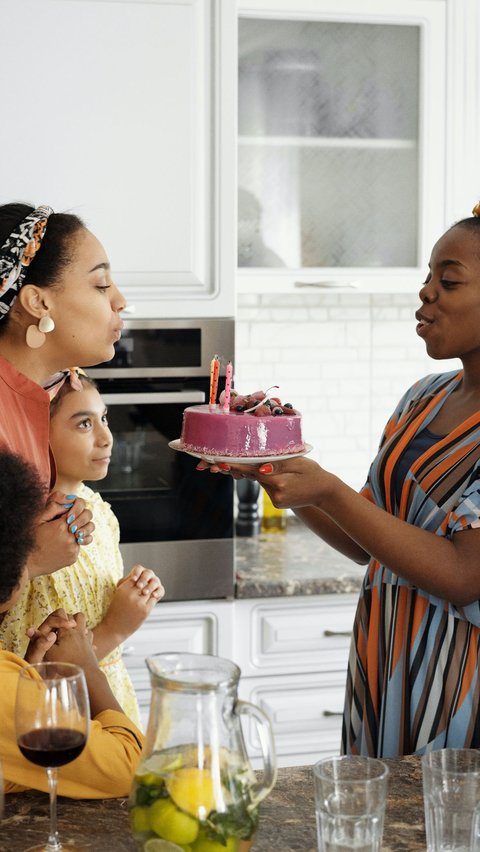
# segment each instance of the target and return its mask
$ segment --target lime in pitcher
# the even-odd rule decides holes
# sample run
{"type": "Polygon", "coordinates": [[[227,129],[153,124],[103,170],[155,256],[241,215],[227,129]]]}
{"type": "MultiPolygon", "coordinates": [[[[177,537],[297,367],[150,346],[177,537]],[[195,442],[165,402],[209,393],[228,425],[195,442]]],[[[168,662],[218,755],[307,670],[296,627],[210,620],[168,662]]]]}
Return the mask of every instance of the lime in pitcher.
{"type": "Polygon", "coordinates": [[[188,653],[161,653],[146,660],[151,677],[152,697],[146,740],[129,801],[131,827],[139,848],[145,852],[249,852],[258,820],[259,804],[270,792],[276,780],[276,771],[273,736],[269,720],[260,708],[236,698],[240,671],[233,662],[216,656],[188,653]],[[256,724],[263,754],[264,766],[262,782],[257,781],[248,760],[241,728],[241,715],[249,717],[256,724]]]}

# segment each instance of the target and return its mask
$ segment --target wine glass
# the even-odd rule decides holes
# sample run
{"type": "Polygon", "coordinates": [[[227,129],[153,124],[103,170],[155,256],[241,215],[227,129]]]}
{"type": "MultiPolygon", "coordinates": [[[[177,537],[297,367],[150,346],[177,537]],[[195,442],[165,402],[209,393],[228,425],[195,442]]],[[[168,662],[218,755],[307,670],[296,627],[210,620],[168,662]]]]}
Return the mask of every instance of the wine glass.
{"type": "Polygon", "coordinates": [[[87,741],[90,715],[88,693],[83,670],[76,665],[56,662],[44,662],[30,665],[21,670],[17,688],[15,716],[17,743],[22,754],[31,762],[46,768],[50,799],[50,832],[46,844],[31,847],[25,852],[65,852],[78,849],[75,845],[62,845],[59,839],[56,823],[57,768],[76,759],[82,751],[87,741]]]}

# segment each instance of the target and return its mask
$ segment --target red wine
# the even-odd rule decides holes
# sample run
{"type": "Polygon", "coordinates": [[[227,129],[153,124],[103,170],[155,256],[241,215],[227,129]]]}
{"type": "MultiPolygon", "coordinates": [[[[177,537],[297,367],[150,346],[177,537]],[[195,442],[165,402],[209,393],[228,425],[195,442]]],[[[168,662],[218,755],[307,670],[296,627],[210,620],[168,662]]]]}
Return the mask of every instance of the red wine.
{"type": "Polygon", "coordinates": [[[18,746],[23,755],[31,762],[44,767],[59,767],[74,760],[81,754],[86,742],[86,736],[82,732],[65,728],[46,728],[44,729],[36,729],[24,734],[18,738],[18,746]]]}

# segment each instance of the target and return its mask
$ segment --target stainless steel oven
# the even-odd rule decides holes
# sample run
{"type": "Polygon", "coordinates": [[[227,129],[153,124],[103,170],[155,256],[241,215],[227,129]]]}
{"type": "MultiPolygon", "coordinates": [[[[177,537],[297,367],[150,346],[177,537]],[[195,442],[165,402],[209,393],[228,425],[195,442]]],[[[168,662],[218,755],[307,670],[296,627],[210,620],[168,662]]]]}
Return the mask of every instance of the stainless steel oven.
{"type": "Polygon", "coordinates": [[[136,562],[154,569],[163,580],[167,600],[181,600],[231,597],[234,592],[233,518],[234,508],[233,483],[230,477],[196,472],[196,458],[169,448],[168,443],[180,436],[183,408],[208,400],[211,360],[216,353],[222,357],[220,376],[224,375],[226,362],[234,356],[234,319],[204,320],[127,320],[112,361],[87,370],[95,380],[108,408],[109,424],[114,436],[114,446],[108,476],[99,483],[90,483],[111,505],[120,522],[122,553],[127,571],[136,562]]]}

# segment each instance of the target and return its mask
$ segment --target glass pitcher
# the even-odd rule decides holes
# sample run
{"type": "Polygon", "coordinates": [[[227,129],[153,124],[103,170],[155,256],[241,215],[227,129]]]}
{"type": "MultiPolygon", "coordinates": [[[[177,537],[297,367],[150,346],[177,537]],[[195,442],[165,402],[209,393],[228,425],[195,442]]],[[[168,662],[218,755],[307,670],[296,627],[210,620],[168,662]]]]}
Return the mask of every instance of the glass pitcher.
{"type": "Polygon", "coordinates": [[[194,852],[248,852],[252,844],[258,818],[259,803],[269,794],[276,780],[276,771],[273,736],[269,720],[257,706],[236,699],[240,670],[233,662],[219,657],[192,653],[160,653],[146,660],[152,683],[152,696],[146,740],[130,796],[130,824],[138,846],[144,852],[160,850],[194,852]],[[249,717],[257,726],[264,764],[262,781],[257,781],[248,760],[241,727],[241,715],[249,717]]]}

